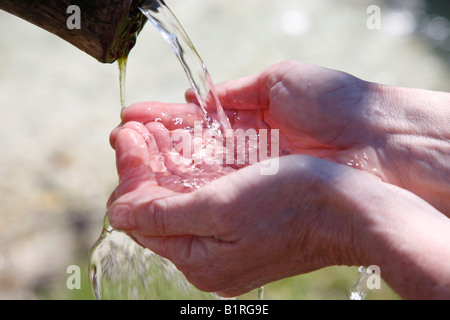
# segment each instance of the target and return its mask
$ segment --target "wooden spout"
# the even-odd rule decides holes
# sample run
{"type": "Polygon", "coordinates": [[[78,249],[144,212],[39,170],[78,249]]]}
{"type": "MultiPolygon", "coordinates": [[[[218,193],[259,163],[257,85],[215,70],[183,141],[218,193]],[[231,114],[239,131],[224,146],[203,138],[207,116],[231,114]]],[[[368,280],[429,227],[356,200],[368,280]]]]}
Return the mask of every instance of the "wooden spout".
{"type": "Polygon", "coordinates": [[[144,1],[140,0],[37,0],[0,0],[0,9],[1,9],[19,17],[44,29],[60,37],[103,63],[111,63],[120,58],[126,56],[135,44],[137,36],[143,27],[146,20],[137,7],[144,1]]]}

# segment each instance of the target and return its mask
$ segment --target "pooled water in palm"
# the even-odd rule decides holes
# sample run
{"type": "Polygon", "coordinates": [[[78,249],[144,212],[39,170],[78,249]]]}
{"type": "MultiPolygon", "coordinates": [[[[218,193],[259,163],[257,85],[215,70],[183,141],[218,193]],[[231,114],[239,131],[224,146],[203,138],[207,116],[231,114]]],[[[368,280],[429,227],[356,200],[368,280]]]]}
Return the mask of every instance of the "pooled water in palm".
{"type": "MultiPolygon", "coordinates": [[[[101,235],[90,251],[90,275],[94,295],[96,299],[215,299],[220,298],[214,294],[200,291],[188,282],[184,276],[170,261],[159,256],[137,244],[124,233],[111,227],[106,214],[101,235]]],[[[199,103],[204,113],[206,128],[213,130],[219,134],[225,130],[231,128],[229,121],[222,108],[215,92],[213,83],[204,63],[199,56],[185,32],[173,14],[166,6],[163,1],[147,1],[140,9],[145,15],[157,28],[169,43],[187,75],[199,103]]],[[[119,60],[120,76],[120,96],[122,109],[125,105],[125,77],[126,59],[119,60]]],[[[262,297],[262,289],[257,296],[262,297]]],[[[194,185],[193,189],[199,186],[194,185]]]]}

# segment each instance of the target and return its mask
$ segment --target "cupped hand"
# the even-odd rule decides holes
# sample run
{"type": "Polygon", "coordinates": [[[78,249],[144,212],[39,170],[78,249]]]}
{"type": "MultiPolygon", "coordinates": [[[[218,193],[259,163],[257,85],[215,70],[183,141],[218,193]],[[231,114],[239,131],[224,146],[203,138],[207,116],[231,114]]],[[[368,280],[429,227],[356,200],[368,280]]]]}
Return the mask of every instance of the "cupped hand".
{"type": "MultiPolygon", "coordinates": [[[[125,109],[122,115],[122,124],[111,133],[111,145],[115,148],[120,182],[107,205],[112,226],[127,231],[136,241],[173,261],[193,284],[206,291],[217,291],[228,296],[237,295],[277,279],[335,264],[364,264],[360,241],[371,237],[374,253],[381,242],[384,246],[382,253],[392,249],[392,239],[385,239],[386,234],[377,232],[391,223],[391,217],[399,211],[406,224],[403,208],[408,207],[408,214],[424,206],[426,212],[432,211],[424,201],[397,187],[381,182],[377,177],[395,184],[401,180],[405,169],[394,171],[398,164],[380,161],[379,155],[387,152],[380,143],[380,128],[377,124],[377,87],[342,72],[291,62],[285,62],[271,67],[257,75],[224,83],[217,87],[219,97],[234,129],[279,129],[280,162],[278,172],[268,176],[261,175],[261,163],[236,170],[236,166],[210,165],[200,168],[192,164],[192,160],[180,154],[170,138],[178,132],[189,132],[204,116],[196,103],[166,104],[157,102],[139,103],[125,109]],[[373,222],[381,216],[387,220],[373,222]],[[379,210],[388,214],[378,215],[379,210]]],[[[187,101],[196,102],[192,92],[187,91],[187,101]]],[[[385,155],[383,159],[393,158],[385,155]]]]}
{"type": "MultiPolygon", "coordinates": [[[[120,182],[110,202],[108,211],[111,225],[126,232],[140,244],[169,259],[185,274],[188,280],[202,290],[213,291],[225,296],[239,295],[264,284],[282,278],[336,264],[351,264],[356,257],[349,253],[353,234],[348,213],[352,211],[354,203],[342,200],[341,189],[349,190],[338,186],[345,180],[359,181],[359,184],[369,184],[374,178],[350,168],[308,156],[291,155],[280,158],[280,169],[276,174],[265,176],[260,174],[260,164],[248,166],[217,178],[216,174],[204,177],[212,180],[201,188],[188,192],[170,189],[179,178],[160,156],[168,159],[168,151],[163,146],[167,137],[157,131],[166,129],[160,123],[154,122],[144,125],[130,121],[119,130],[114,138],[120,182]],[[158,176],[162,171],[169,175],[161,181],[158,176]]],[[[186,172],[184,178],[190,178],[186,172]]]]}
{"type": "MultiPolygon", "coordinates": [[[[379,177],[384,178],[377,156],[375,138],[372,134],[373,121],[368,115],[372,112],[369,103],[374,94],[370,84],[346,73],[292,61],[286,61],[269,67],[259,74],[236,80],[228,81],[216,86],[218,97],[229,119],[233,129],[254,129],[257,133],[262,129],[270,130],[274,129],[279,130],[279,155],[296,154],[304,154],[322,158],[367,171],[379,177]]],[[[169,130],[180,129],[188,126],[193,127],[194,121],[202,121],[203,114],[197,103],[196,97],[192,90],[187,90],[186,95],[187,104],[166,104],[158,102],[145,102],[135,104],[125,109],[122,115],[123,122],[136,121],[145,123],[151,121],[161,121],[169,130]]],[[[114,146],[114,131],[111,137],[114,146]]]]}
{"type": "MultiPolygon", "coordinates": [[[[217,88],[219,97],[234,129],[279,129],[280,167],[274,175],[261,176],[261,163],[236,170],[236,166],[217,166],[205,172],[201,189],[189,187],[198,172],[193,170],[192,159],[184,158],[173,148],[170,139],[177,130],[185,131],[205,118],[197,103],[169,104],[157,102],[138,103],[125,109],[122,114],[122,124],[112,132],[110,141],[116,153],[120,184],[110,198],[108,211],[112,226],[126,231],[140,244],[173,261],[193,284],[206,291],[217,291],[226,296],[237,295],[278,279],[335,264],[351,264],[356,257],[348,252],[352,238],[351,224],[346,222],[351,205],[332,191],[343,181],[336,176],[355,177],[354,181],[370,184],[373,178],[355,170],[316,157],[330,158],[359,152],[365,143],[363,136],[357,134],[360,124],[348,125],[352,111],[331,113],[333,108],[358,108],[365,92],[365,82],[346,74],[308,65],[286,62],[267,69],[262,74],[221,84],[217,88]],[[317,157],[296,155],[300,153],[317,157]]],[[[195,97],[189,90],[186,95],[187,100],[195,103],[195,97]]]]}
{"type": "MultiPolygon", "coordinates": [[[[367,171],[379,177],[383,176],[375,150],[374,124],[371,115],[375,96],[374,85],[346,73],[294,61],[285,61],[267,68],[261,73],[240,79],[228,81],[217,85],[217,93],[223,107],[227,111],[233,128],[267,128],[280,130],[280,154],[305,154],[326,159],[367,171]]],[[[193,91],[189,90],[186,94],[187,101],[197,102],[193,91]]]]}
{"type": "MultiPolygon", "coordinates": [[[[182,155],[163,149],[167,136],[157,131],[167,129],[155,121],[146,125],[129,122],[116,133],[115,145],[120,182],[109,204],[108,212],[111,226],[126,232],[141,245],[171,260],[190,282],[202,290],[215,292],[224,296],[237,296],[275,280],[308,272],[332,265],[357,265],[376,264],[381,266],[389,281],[404,290],[404,285],[398,273],[408,271],[412,260],[419,254],[426,254],[431,249],[445,248],[447,239],[438,236],[430,246],[425,240],[438,230],[441,235],[447,235],[448,220],[421,199],[406,191],[380,181],[367,173],[328,161],[304,155],[288,155],[280,158],[280,168],[274,175],[260,175],[261,164],[254,164],[218,177],[216,171],[203,177],[212,180],[200,188],[172,190],[181,176],[174,173],[170,160],[182,155]],[[157,176],[164,172],[163,181],[157,176]],[[412,238],[410,232],[420,236],[412,238]],[[404,245],[413,241],[414,245],[404,245]],[[417,249],[420,245],[427,249],[417,249]]],[[[189,170],[183,171],[183,180],[192,177],[189,170]]],[[[433,255],[432,266],[437,265],[439,255],[433,255]]],[[[434,274],[424,280],[429,284],[436,278],[434,274]]],[[[413,274],[422,273],[413,269],[413,274]]]]}
{"type": "MultiPolygon", "coordinates": [[[[252,126],[280,130],[280,154],[308,154],[368,172],[384,181],[408,190],[423,198],[448,216],[450,216],[450,208],[448,200],[450,193],[449,183],[450,167],[447,160],[450,150],[450,93],[387,86],[364,81],[346,73],[294,61],[286,61],[270,67],[258,74],[237,80],[228,81],[217,86],[218,96],[225,110],[229,111],[231,123],[235,126],[246,126],[247,119],[251,119],[252,126]]],[[[196,101],[191,89],[186,95],[187,101],[196,101]]]]}

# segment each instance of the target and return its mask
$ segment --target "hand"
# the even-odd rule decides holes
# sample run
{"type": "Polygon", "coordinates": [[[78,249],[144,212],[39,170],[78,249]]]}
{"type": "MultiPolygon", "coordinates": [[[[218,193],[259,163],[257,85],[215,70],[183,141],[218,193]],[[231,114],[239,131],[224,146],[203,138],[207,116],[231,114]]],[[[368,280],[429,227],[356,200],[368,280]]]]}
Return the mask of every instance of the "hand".
{"type": "MultiPolygon", "coordinates": [[[[230,81],[217,85],[218,96],[230,120],[233,129],[270,129],[278,129],[280,133],[279,154],[304,154],[324,158],[345,164],[351,163],[354,167],[368,171],[376,175],[382,175],[375,154],[371,145],[372,138],[369,134],[365,135],[361,134],[361,109],[365,108],[364,100],[370,93],[369,86],[366,82],[344,73],[314,66],[289,61],[270,67],[260,74],[237,80],[230,81]]],[[[202,114],[192,90],[186,92],[186,100],[194,103],[182,104],[164,104],[156,102],[137,103],[125,109],[122,115],[123,122],[136,121],[145,123],[158,120],[170,130],[180,129],[187,126],[192,127],[195,121],[202,121],[202,114]]],[[[114,146],[115,132],[111,139],[114,146]]]]}
{"type": "MultiPolygon", "coordinates": [[[[236,80],[228,81],[217,85],[217,93],[223,107],[228,113],[233,128],[271,128],[280,130],[280,150],[282,154],[306,154],[322,158],[341,159],[344,164],[355,159],[355,154],[361,155],[360,169],[381,174],[370,169],[378,168],[376,162],[369,158],[363,159],[363,150],[370,154],[374,153],[369,148],[374,140],[371,134],[371,125],[365,119],[370,111],[371,95],[373,95],[370,84],[346,73],[292,61],[285,62],[271,66],[259,74],[236,80]],[[370,167],[369,162],[374,163],[370,167]]],[[[191,89],[186,92],[186,101],[196,102],[196,98],[191,89]]]]}
{"type": "MultiPolygon", "coordinates": [[[[369,172],[382,180],[413,192],[426,200],[446,215],[450,217],[450,204],[447,200],[450,196],[450,166],[447,160],[450,153],[450,94],[416,89],[390,87],[364,81],[342,72],[292,61],[288,61],[270,67],[256,75],[223,83],[217,86],[218,96],[229,117],[234,129],[280,129],[280,154],[304,154],[322,158],[369,172]]],[[[149,122],[158,119],[171,131],[173,118],[185,121],[177,128],[202,118],[201,110],[193,104],[164,104],[152,102],[137,104],[124,111],[123,120],[149,122]]],[[[186,95],[188,101],[195,101],[195,96],[190,89],[186,95]]]]}
{"type": "MultiPolygon", "coordinates": [[[[130,160],[117,161],[121,181],[110,201],[109,213],[113,226],[126,230],[140,243],[171,259],[193,283],[205,290],[220,291],[227,295],[239,294],[269,281],[333,264],[364,264],[379,260],[384,270],[389,270],[388,282],[405,289],[390,262],[398,258],[399,270],[411,269],[411,261],[433,248],[432,241],[415,243],[413,252],[404,253],[404,243],[416,241],[398,225],[408,225],[425,239],[434,232],[447,235],[448,221],[439,217],[439,213],[415,195],[375,179],[372,168],[380,168],[376,175],[386,181],[405,186],[405,178],[416,164],[399,151],[408,143],[394,143],[388,116],[396,115],[401,130],[420,131],[409,123],[400,121],[405,110],[388,105],[381,114],[378,109],[382,100],[386,101],[386,88],[371,84],[342,73],[316,67],[288,62],[270,68],[259,75],[222,84],[218,88],[220,99],[231,117],[233,128],[279,128],[281,153],[285,155],[300,152],[351,165],[363,164],[372,175],[320,159],[297,155],[285,156],[280,159],[280,170],[276,175],[263,177],[257,171],[259,164],[235,171],[220,172],[218,176],[207,176],[204,181],[213,181],[193,192],[184,194],[162,187],[163,181],[154,171],[149,160],[141,161],[139,165],[130,160]],[[300,97],[295,95],[295,79],[289,75],[295,72],[316,77],[311,79],[311,88],[300,97]],[[360,162],[353,156],[353,163],[344,157],[361,151],[369,157],[360,162]],[[288,260],[289,253],[281,251],[286,246],[299,255],[297,260],[288,260]],[[301,107],[307,107],[308,118],[292,111],[301,107]],[[323,122],[333,130],[323,133],[317,127],[323,122]],[[333,108],[349,117],[328,116],[333,108]],[[263,242],[264,251],[259,255],[254,247],[263,242]],[[229,261],[238,256],[236,263],[220,263],[229,261]],[[366,129],[367,135],[355,134],[366,129]],[[292,177],[292,185],[284,185],[292,177]],[[292,186],[300,191],[292,194],[292,186]],[[374,151],[374,157],[364,150],[374,151]],[[256,200],[249,204],[252,194],[256,200]],[[396,231],[384,233],[385,228],[396,231]],[[296,101],[305,101],[300,107],[296,101]]],[[[135,105],[124,110],[123,124],[111,134],[111,143],[116,149],[118,159],[126,159],[131,150],[140,150],[131,159],[145,159],[154,154],[154,144],[148,142],[147,133],[126,126],[143,125],[148,128],[152,121],[159,121],[171,132],[181,129],[202,118],[200,109],[195,104],[163,104],[154,102],[135,105]]],[[[444,175],[435,174],[428,182],[433,188],[424,188],[420,180],[406,185],[419,194],[423,194],[439,205],[445,203],[446,188],[437,193],[435,189],[445,183],[445,164],[437,168],[443,169],[444,175]]],[[[445,149],[445,142],[441,148],[426,148],[421,163],[435,164],[428,151],[435,151],[437,158],[445,149]]],[[[185,177],[193,177],[189,166],[183,165],[185,177]]],[[[425,283],[430,284],[429,274],[425,273],[425,283]]],[[[447,96],[439,94],[435,98],[440,101],[447,96]]],[[[171,174],[176,179],[168,181],[179,181],[180,176],[171,174]]],[[[187,100],[195,100],[188,91],[187,100]]],[[[400,107],[406,101],[398,99],[400,107]]],[[[423,126],[427,117],[421,116],[423,126]]],[[[157,146],[159,140],[153,133],[157,146]]],[[[439,259],[431,265],[439,265],[439,259]]]]}
{"type": "Polygon", "coordinates": [[[450,271],[447,263],[450,253],[447,246],[450,233],[450,221],[421,199],[406,191],[385,183],[364,172],[313,157],[298,155],[285,156],[280,159],[280,170],[273,176],[261,176],[257,163],[217,179],[190,193],[178,193],[159,186],[152,169],[151,158],[159,147],[161,135],[156,134],[148,140],[148,131],[138,125],[132,128],[128,123],[116,135],[115,143],[120,181],[116,198],[108,209],[111,225],[127,232],[140,244],[173,261],[193,284],[206,291],[214,291],[224,296],[235,296],[278,279],[311,271],[330,265],[379,265],[386,281],[405,298],[442,298],[450,295],[450,271]]]}
{"type": "Polygon", "coordinates": [[[114,195],[114,201],[109,209],[111,225],[126,231],[139,243],[172,260],[193,284],[204,290],[215,291],[228,296],[237,295],[280,278],[317,269],[328,265],[350,263],[345,251],[349,248],[351,231],[341,219],[347,220],[347,210],[331,209],[327,203],[335,201],[325,186],[347,172],[364,175],[351,169],[314,158],[296,155],[283,157],[279,172],[272,176],[262,176],[257,165],[250,166],[217,179],[191,193],[178,193],[161,186],[156,176],[164,164],[153,158],[164,152],[165,137],[157,131],[163,129],[161,125],[155,122],[146,125],[128,122],[115,135],[115,145],[120,183],[114,195]],[[338,236],[332,230],[340,228],[338,236]]]}
{"type": "MultiPolygon", "coordinates": [[[[245,127],[249,118],[254,128],[260,126],[280,129],[280,154],[306,154],[326,159],[366,171],[385,181],[413,192],[429,202],[445,214],[450,217],[450,163],[448,159],[450,155],[450,94],[423,90],[392,87],[367,82],[345,73],[293,61],[286,61],[268,68],[259,74],[241,79],[229,81],[217,86],[218,95],[224,109],[228,110],[233,126],[245,127]],[[234,118],[230,110],[235,110],[234,118]]],[[[187,91],[187,101],[196,101],[192,91],[187,91]]]]}

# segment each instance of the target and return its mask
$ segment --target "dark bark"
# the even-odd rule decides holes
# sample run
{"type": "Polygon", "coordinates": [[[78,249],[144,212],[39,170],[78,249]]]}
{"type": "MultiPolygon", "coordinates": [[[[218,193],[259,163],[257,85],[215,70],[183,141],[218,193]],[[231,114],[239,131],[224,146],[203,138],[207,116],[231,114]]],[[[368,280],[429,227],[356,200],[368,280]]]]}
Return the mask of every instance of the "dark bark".
{"type": "Polygon", "coordinates": [[[0,9],[4,10],[44,29],[67,41],[103,63],[111,63],[121,57],[126,56],[135,44],[137,36],[145,23],[145,19],[137,7],[143,0],[0,0],[0,9]],[[80,28],[69,29],[66,23],[73,13],[72,11],[67,12],[68,6],[75,5],[80,8],[80,28]]]}

